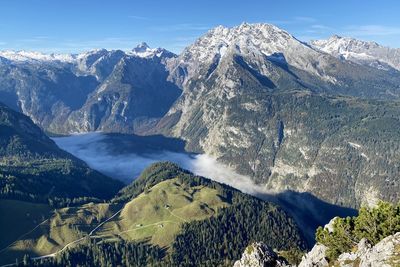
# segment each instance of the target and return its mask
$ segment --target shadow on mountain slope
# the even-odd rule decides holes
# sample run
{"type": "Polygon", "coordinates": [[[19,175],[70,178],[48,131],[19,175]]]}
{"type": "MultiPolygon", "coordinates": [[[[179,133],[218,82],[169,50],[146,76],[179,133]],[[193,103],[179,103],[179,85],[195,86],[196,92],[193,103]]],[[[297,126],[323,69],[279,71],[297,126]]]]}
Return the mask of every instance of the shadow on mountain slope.
{"type": "Polygon", "coordinates": [[[309,245],[312,246],[315,242],[315,232],[318,227],[326,224],[335,216],[343,217],[356,215],[357,211],[354,209],[340,206],[328,203],[307,192],[302,193],[288,190],[275,195],[269,194],[258,194],[257,197],[274,203],[280,206],[294,218],[299,226],[302,230],[309,245]]]}

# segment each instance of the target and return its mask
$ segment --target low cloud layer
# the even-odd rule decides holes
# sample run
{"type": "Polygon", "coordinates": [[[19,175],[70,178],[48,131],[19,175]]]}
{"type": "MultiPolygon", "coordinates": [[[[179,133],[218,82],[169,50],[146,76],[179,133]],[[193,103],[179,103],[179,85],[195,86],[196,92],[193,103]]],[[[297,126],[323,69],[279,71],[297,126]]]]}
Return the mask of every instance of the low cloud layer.
{"type": "Polygon", "coordinates": [[[219,162],[215,159],[205,154],[195,155],[162,150],[143,153],[138,153],[134,151],[119,153],[114,152],[121,150],[112,141],[108,135],[100,133],[89,133],[57,138],[53,138],[58,146],[86,162],[90,167],[99,171],[111,177],[121,180],[126,183],[129,183],[137,177],[147,167],[154,162],[165,161],[175,162],[183,168],[201,176],[207,177],[218,182],[227,184],[242,191],[256,196],[262,199],[273,202],[284,208],[287,212],[293,216],[302,230],[309,244],[313,244],[315,230],[318,226],[326,224],[329,220],[335,216],[339,216],[343,217],[355,214],[353,210],[344,208],[326,203],[311,195],[312,194],[288,191],[275,194],[267,191],[263,186],[254,184],[250,177],[239,174],[229,167],[219,162]]]}
{"type": "Polygon", "coordinates": [[[104,134],[100,133],[89,133],[85,134],[79,134],[66,137],[53,138],[59,147],[65,150],[86,162],[90,167],[103,173],[109,176],[123,181],[128,184],[137,177],[146,167],[155,162],[164,161],[170,161],[178,164],[183,168],[191,171],[197,175],[204,176],[216,181],[230,185],[244,192],[252,194],[256,194],[264,191],[261,187],[254,184],[249,177],[237,173],[227,166],[219,162],[215,159],[205,154],[196,155],[167,151],[163,150],[139,154],[134,151],[130,153],[114,153],[115,149],[110,146],[110,142],[105,142],[108,137],[104,134]]]}

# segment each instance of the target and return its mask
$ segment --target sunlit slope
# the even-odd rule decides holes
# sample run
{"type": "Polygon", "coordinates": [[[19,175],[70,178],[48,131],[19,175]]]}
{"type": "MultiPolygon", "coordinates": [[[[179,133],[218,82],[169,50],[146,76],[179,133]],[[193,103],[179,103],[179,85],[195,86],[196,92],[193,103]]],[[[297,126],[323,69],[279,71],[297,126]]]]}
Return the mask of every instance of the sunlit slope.
{"type": "MultiPolygon", "coordinates": [[[[75,207],[67,207],[52,211],[47,220],[36,227],[26,235],[20,238],[0,254],[0,263],[6,263],[15,262],[16,257],[21,258],[25,253],[33,257],[42,256],[59,256],[76,246],[86,244],[89,239],[97,242],[143,242],[156,247],[165,248],[168,253],[176,254],[183,249],[177,249],[185,235],[190,235],[199,230],[194,236],[203,235],[208,239],[213,231],[218,232],[215,245],[222,246],[221,240],[227,241],[236,236],[241,236],[241,243],[235,250],[240,252],[250,239],[262,237],[278,248],[304,247],[304,243],[300,234],[292,219],[276,206],[242,193],[235,189],[192,174],[171,163],[157,163],[146,169],[137,180],[119,192],[113,200],[106,203],[89,203],[75,207]],[[280,240],[284,235],[286,241],[280,240]]],[[[192,242],[202,242],[191,237],[192,242]]],[[[0,234],[7,230],[1,229],[0,234]]]]}
{"type": "Polygon", "coordinates": [[[160,183],[147,190],[131,201],[124,206],[119,217],[115,220],[105,224],[103,228],[99,231],[99,235],[111,236],[116,235],[121,238],[128,240],[132,240],[149,239],[152,244],[163,246],[167,246],[172,242],[182,223],[197,220],[201,220],[210,217],[217,213],[218,209],[229,206],[231,204],[219,195],[217,190],[204,186],[191,186],[182,182],[175,178],[160,183]]]}
{"type": "Polygon", "coordinates": [[[2,250],[0,253],[0,263],[6,263],[15,260],[16,257],[22,257],[25,253],[34,256],[38,256],[50,254],[58,251],[64,248],[67,244],[85,236],[104,219],[112,215],[117,209],[119,205],[111,205],[104,203],[91,203],[76,207],[58,209],[54,211],[48,205],[30,203],[19,201],[9,204],[10,200],[0,200],[0,207],[2,214],[9,214],[9,216],[2,216],[0,221],[2,227],[0,231],[2,250]],[[13,207],[18,207],[17,212],[13,207]]]}
{"type": "Polygon", "coordinates": [[[169,246],[173,241],[182,223],[208,218],[216,213],[219,208],[228,207],[229,203],[218,195],[218,191],[204,186],[191,186],[182,183],[175,179],[171,179],[155,185],[124,205],[122,209],[120,204],[87,204],[83,206],[59,209],[51,216],[50,220],[42,224],[38,228],[10,247],[7,251],[19,256],[33,251],[33,255],[43,255],[50,254],[62,249],[66,245],[87,235],[102,222],[119,211],[114,218],[100,227],[92,236],[110,240],[116,239],[133,240],[149,240],[153,245],[169,246]]]}

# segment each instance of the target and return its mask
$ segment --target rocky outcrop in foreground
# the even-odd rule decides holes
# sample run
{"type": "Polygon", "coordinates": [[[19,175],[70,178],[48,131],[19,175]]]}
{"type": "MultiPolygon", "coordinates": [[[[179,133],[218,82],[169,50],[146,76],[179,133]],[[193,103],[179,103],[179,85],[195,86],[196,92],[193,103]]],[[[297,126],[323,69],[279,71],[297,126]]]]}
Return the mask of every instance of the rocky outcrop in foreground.
{"type": "Polygon", "coordinates": [[[241,259],[235,262],[234,267],[279,267],[290,266],[285,260],[277,255],[270,247],[265,244],[261,242],[257,242],[248,246],[243,254],[241,259]]]}
{"type": "Polygon", "coordinates": [[[305,255],[302,259],[301,264],[300,262],[299,267],[311,267],[309,266],[318,267],[323,267],[328,266],[328,262],[325,258],[325,254],[327,249],[327,247],[321,244],[316,244],[312,249],[312,250],[305,255]]]}
{"type": "MultiPolygon", "coordinates": [[[[377,266],[382,267],[396,267],[400,266],[400,232],[385,238],[374,246],[371,245],[366,239],[362,239],[357,245],[353,251],[351,252],[341,254],[335,262],[330,264],[326,259],[326,254],[327,246],[320,244],[316,244],[311,251],[304,255],[301,262],[297,267],[327,267],[331,266],[340,267],[351,267],[355,266],[360,267],[373,267],[377,266]]],[[[268,246],[261,242],[257,242],[247,247],[240,260],[235,262],[234,267],[288,267],[292,266],[283,258],[279,256],[268,246]]]]}
{"type": "MultiPolygon", "coordinates": [[[[373,246],[365,239],[361,240],[354,251],[349,253],[344,253],[339,256],[337,262],[335,262],[333,266],[348,267],[358,266],[359,267],[371,267],[375,266],[386,267],[400,266],[400,232],[385,238],[374,246],[373,246]]],[[[299,266],[300,267],[324,267],[329,265],[325,258],[326,246],[317,243],[310,252],[304,256],[299,266]]]]}

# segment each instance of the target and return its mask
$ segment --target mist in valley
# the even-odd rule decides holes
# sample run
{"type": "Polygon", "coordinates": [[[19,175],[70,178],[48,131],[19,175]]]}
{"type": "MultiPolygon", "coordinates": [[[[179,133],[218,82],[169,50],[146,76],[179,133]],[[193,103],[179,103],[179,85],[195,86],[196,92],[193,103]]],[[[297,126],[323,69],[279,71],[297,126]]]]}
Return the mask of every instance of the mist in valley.
{"type": "Polygon", "coordinates": [[[147,167],[154,162],[165,161],[173,162],[197,175],[209,178],[215,181],[229,185],[241,191],[278,204],[294,217],[310,244],[314,243],[314,234],[317,227],[326,223],[335,216],[355,215],[354,210],[326,203],[310,194],[290,191],[280,192],[273,192],[266,190],[264,186],[255,184],[250,177],[238,173],[230,167],[205,154],[192,154],[184,151],[184,145],[177,140],[173,140],[163,137],[153,138],[114,134],[106,134],[98,132],[93,133],[77,134],[66,137],[52,138],[58,146],[84,161],[92,168],[104,174],[122,181],[127,184],[133,181],[147,167]]]}
{"type": "Polygon", "coordinates": [[[152,146],[146,149],[142,147],[138,149],[140,151],[129,151],[126,149],[129,136],[118,135],[120,141],[122,137],[125,143],[123,148],[119,149],[115,147],[120,145],[115,141],[115,135],[112,135],[97,132],[93,133],[77,134],[66,137],[58,137],[53,139],[59,147],[86,162],[92,168],[111,177],[118,179],[128,184],[141,174],[141,172],[152,163],[162,161],[168,161],[173,162],[185,169],[189,170],[195,174],[209,178],[218,182],[230,185],[246,193],[255,195],[266,191],[260,186],[255,185],[249,177],[237,173],[231,168],[219,162],[215,159],[205,154],[195,154],[166,150],[165,148],[152,146]]]}

